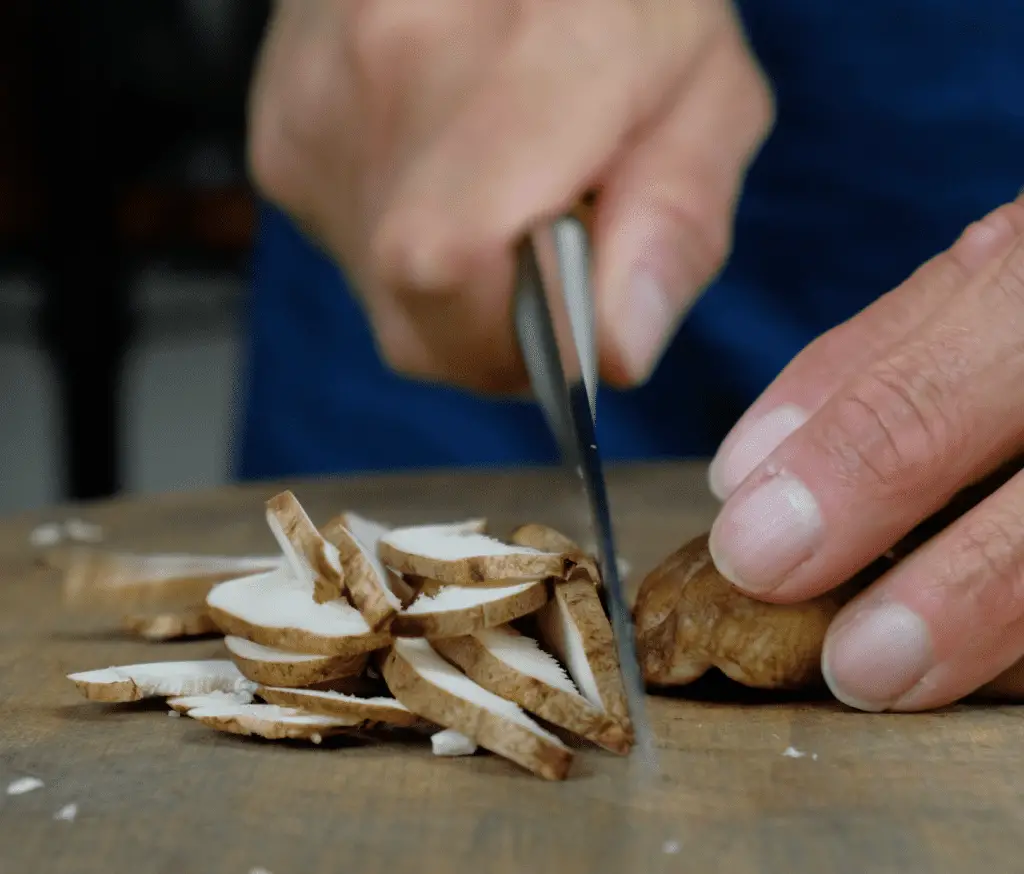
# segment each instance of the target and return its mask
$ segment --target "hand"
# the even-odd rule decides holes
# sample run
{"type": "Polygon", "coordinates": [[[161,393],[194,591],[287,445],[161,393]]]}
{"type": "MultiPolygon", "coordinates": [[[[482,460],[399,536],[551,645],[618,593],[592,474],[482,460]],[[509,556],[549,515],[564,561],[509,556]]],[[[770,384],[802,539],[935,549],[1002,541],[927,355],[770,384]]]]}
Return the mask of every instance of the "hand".
{"type": "Polygon", "coordinates": [[[515,390],[526,382],[511,323],[513,247],[536,222],[569,209],[589,190],[599,192],[594,220],[595,288],[603,377],[619,387],[646,380],[688,305],[718,271],[730,247],[734,204],[748,165],[768,132],[773,114],[769,89],[745,42],[729,0],[475,0],[278,0],[254,80],[250,107],[249,163],[255,182],[267,197],[289,212],[346,269],[358,291],[385,360],[402,373],[486,390],[515,390]]]}
{"type": "MultiPolygon", "coordinates": [[[[1024,448],[1024,193],[967,229],[951,249],[928,262],[899,287],[804,349],[754,404],[725,440],[711,468],[712,489],[726,502],[711,532],[711,552],[722,573],[753,596],[775,602],[797,602],[829,590],[870,563],[963,488],[987,475],[1024,448]]],[[[835,696],[863,710],[923,710],[950,704],[999,676],[1002,691],[1024,695],[1024,664],[1010,670],[1024,655],[1024,473],[1017,474],[858,595],[834,620],[824,645],[823,670],[835,696]]]]}

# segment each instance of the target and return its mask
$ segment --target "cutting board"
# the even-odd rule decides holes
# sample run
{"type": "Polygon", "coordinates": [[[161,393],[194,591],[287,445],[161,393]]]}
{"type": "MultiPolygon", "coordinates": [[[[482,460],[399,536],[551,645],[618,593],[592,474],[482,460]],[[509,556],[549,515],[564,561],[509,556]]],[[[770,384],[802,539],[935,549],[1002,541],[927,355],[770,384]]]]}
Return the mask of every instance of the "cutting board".
{"type": "MultiPolygon", "coordinates": [[[[6,521],[0,530],[0,791],[17,778],[38,777],[44,787],[23,795],[0,794],[0,874],[251,874],[401,874],[600,874],[671,871],[798,874],[955,871],[1024,872],[1024,707],[964,705],[925,715],[873,715],[851,712],[834,703],[737,695],[714,699],[695,693],[649,699],[660,748],[660,775],[644,784],[631,781],[625,761],[598,750],[581,750],[566,783],[547,783],[492,755],[452,760],[432,757],[428,744],[338,742],[321,747],[266,742],[220,734],[184,718],[170,719],[164,705],[101,706],[81,699],[64,674],[119,663],[224,655],[220,641],[149,645],[124,639],[115,628],[61,610],[54,574],[38,566],[28,533],[40,522],[77,516],[102,525],[108,546],[150,551],[265,553],[275,549],[263,519],[262,501],[284,486],[266,484],[54,510],[6,521]],[[60,808],[77,804],[75,820],[54,819],[60,808]]],[[[394,476],[289,484],[317,522],[347,508],[396,524],[486,516],[499,531],[528,520],[567,524],[574,505],[564,485],[547,471],[394,476]]],[[[677,545],[708,528],[714,512],[702,464],[612,467],[609,482],[621,552],[633,567],[632,585],[677,545]]]]}

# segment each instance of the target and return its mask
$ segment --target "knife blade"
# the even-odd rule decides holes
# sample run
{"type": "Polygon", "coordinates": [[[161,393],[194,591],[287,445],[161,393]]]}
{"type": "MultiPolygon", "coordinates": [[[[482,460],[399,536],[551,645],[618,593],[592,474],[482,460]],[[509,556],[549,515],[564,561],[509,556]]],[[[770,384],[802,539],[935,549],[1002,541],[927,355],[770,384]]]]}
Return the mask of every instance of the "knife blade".
{"type": "Polygon", "coordinates": [[[635,737],[635,749],[646,764],[655,766],[654,741],[646,713],[645,688],[636,648],[634,627],[620,575],[601,458],[596,435],[596,399],[598,383],[598,364],[590,280],[589,243],[585,227],[576,216],[564,216],[524,237],[518,251],[514,314],[515,326],[533,391],[559,446],[563,462],[579,480],[588,506],[590,526],[597,546],[597,556],[635,737]],[[558,269],[544,271],[538,249],[549,255],[547,264],[558,269]],[[560,340],[556,325],[563,327],[560,340]]]}

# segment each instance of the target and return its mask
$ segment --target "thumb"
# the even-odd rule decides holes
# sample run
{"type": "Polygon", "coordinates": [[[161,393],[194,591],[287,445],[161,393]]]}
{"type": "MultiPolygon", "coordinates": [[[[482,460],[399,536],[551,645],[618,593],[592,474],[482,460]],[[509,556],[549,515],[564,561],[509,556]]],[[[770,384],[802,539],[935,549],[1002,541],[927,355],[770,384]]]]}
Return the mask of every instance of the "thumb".
{"type": "Polygon", "coordinates": [[[597,311],[603,378],[619,388],[646,382],[688,308],[723,265],[731,247],[733,217],[741,183],[750,164],[772,125],[773,105],[768,85],[738,33],[730,32],[710,49],[683,93],[655,127],[640,136],[603,182],[595,223],[597,311]]]}

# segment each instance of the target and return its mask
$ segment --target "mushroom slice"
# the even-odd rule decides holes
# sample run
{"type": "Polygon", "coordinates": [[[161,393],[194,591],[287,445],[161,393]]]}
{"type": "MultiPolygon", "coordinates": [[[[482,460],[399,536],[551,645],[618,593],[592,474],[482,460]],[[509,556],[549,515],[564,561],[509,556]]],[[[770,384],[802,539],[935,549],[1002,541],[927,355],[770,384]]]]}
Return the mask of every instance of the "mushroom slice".
{"type": "Polygon", "coordinates": [[[207,596],[207,606],[213,619],[225,634],[238,636],[271,647],[312,654],[353,656],[387,646],[390,639],[387,634],[373,632],[360,613],[343,599],[318,604],[312,598],[312,588],[307,581],[298,580],[282,570],[263,575],[226,582],[215,587],[207,596]]]}
{"type": "Polygon", "coordinates": [[[349,731],[361,722],[352,720],[307,713],[299,709],[267,704],[241,704],[224,703],[193,708],[186,712],[189,717],[217,730],[229,733],[249,736],[253,735],[272,740],[308,740],[319,744],[324,737],[349,731]]]}
{"type": "Polygon", "coordinates": [[[360,674],[368,661],[368,653],[362,653],[350,656],[327,656],[290,652],[266,646],[238,637],[229,635],[225,637],[224,642],[234,663],[245,677],[257,683],[278,686],[306,686],[360,674]]]}
{"type": "Polygon", "coordinates": [[[261,686],[257,691],[258,695],[268,703],[286,707],[297,708],[305,712],[360,722],[383,723],[394,726],[409,727],[421,725],[423,720],[394,698],[384,697],[365,698],[332,691],[261,686]]]}
{"type": "Polygon", "coordinates": [[[61,554],[59,559],[52,558],[51,562],[63,573],[63,598],[69,606],[123,606],[127,603],[157,605],[200,604],[213,586],[223,581],[267,572],[283,566],[281,557],[241,557],[177,554],[135,554],[78,547],[61,554]]]}
{"type": "Polygon", "coordinates": [[[372,630],[385,629],[404,604],[411,601],[414,593],[396,574],[384,567],[377,556],[377,546],[379,539],[364,542],[346,527],[333,520],[324,530],[324,534],[340,555],[351,600],[372,630]]]}
{"type": "Polygon", "coordinates": [[[578,691],[557,660],[541,649],[534,640],[510,628],[493,628],[468,636],[435,641],[433,645],[440,654],[460,668],[471,679],[484,688],[553,724],[561,727],[617,754],[628,754],[631,744],[621,725],[604,711],[589,703],[578,691]]]}
{"type": "Polygon", "coordinates": [[[388,533],[379,543],[380,557],[386,565],[402,573],[423,577],[452,585],[473,585],[530,581],[548,577],[564,578],[574,565],[572,558],[564,554],[544,552],[531,547],[511,545],[482,534],[455,531],[449,526],[428,525],[396,529],[388,533]]]}
{"type": "Polygon", "coordinates": [[[545,552],[560,553],[572,556],[576,564],[571,573],[571,578],[586,577],[596,585],[601,584],[601,576],[594,556],[588,554],[572,539],[555,529],[540,523],[527,523],[515,529],[509,539],[511,543],[521,546],[531,547],[545,552]]]}
{"type": "Polygon", "coordinates": [[[593,705],[603,710],[620,723],[632,739],[631,722],[612,629],[595,587],[587,581],[576,580],[555,583],[551,600],[537,615],[542,641],[563,663],[582,695],[593,705]]]}
{"type": "Polygon", "coordinates": [[[560,780],[565,778],[572,760],[572,752],[555,736],[539,726],[516,705],[484,689],[443,659],[425,639],[400,639],[395,641],[384,665],[385,680],[394,695],[411,710],[430,721],[463,734],[481,746],[518,764],[545,779],[560,780]]]}
{"type": "Polygon", "coordinates": [[[245,704],[252,703],[255,695],[250,691],[238,691],[234,692],[213,692],[204,694],[174,697],[167,700],[168,707],[179,713],[185,713],[194,708],[208,706],[218,706],[224,704],[245,704]]]}
{"type": "Polygon", "coordinates": [[[321,535],[291,491],[283,491],[266,502],[266,516],[268,525],[282,550],[293,573],[297,578],[309,581],[313,587],[313,599],[318,603],[325,603],[342,597],[345,585],[344,572],[336,547],[321,535]]]}
{"type": "Polygon", "coordinates": [[[215,634],[219,634],[219,627],[213,622],[204,606],[176,611],[150,614],[136,614],[123,617],[123,627],[129,632],[147,640],[156,642],[215,634]]]}
{"type": "Polygon", "coordinates": [[[119,666],[96,670],[69,674],[67,678],[74,682],[79,691],[89,700],[110,703],[121,703],[137,701],[147,698],[188,696],[213,692],[234,692],[254,690],[256,685],[242,675],[230,660],[198,660],[194,661],[172,661],[119,666]]]}
{"type": "Polygon", "coordinates": [[[436,756],[448,757],[469,756],[474,755],[478,749],[477,744],[469,738],[451,729],[447,729],[436,733],[431,736],[432,753],[436,756]]]}
{"type": "Polygon", "coordinates": [[[422,595],[393,620],[391,630],[395,636],[436,638],[460,636],[507,623],[538,610],[548,601],[549,593],[546,583],[541,580],[500,587],[477,587],[443,586],[431,595],[422,595]]]}

